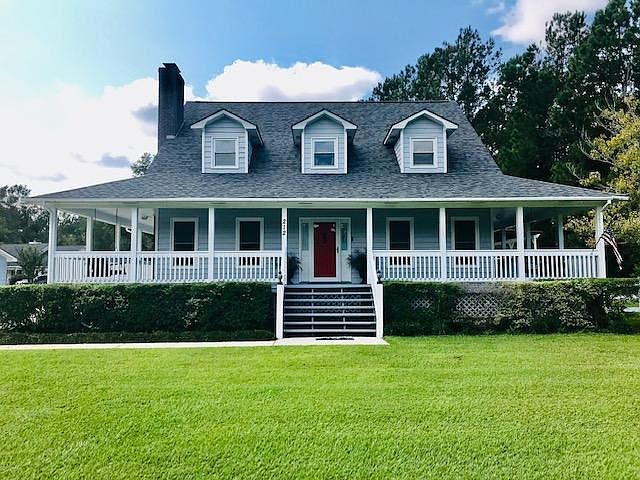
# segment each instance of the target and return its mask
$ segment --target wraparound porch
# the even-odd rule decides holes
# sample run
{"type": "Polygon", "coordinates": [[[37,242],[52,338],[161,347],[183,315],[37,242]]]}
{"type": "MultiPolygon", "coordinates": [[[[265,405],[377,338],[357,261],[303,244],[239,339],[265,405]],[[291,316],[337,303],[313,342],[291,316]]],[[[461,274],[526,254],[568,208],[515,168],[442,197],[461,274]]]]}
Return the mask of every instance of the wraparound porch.
{"type": "MultiPolygon", "coordinates": [[[[116,207],[111,213],[105,209],[71,209],[67,210],[87,217],[85,252],[57,250],[57,222],[51,223],[49,257],[49,283],[160,283],[214,281],[262,281],[283,284],[313,282],[375,283],[388,280],[419,281],[455,281],[472,282],[603,277],[606,273],[603,242],[599,242],[595,248],[566,248],[562,220],[577,208],[508,206],[492,207],[394,207],[387,204],[379,207],[327,209],[324,205],[272,208],[217,207],[183,208],[116,207]],[[110,251],[94,251],[93,224],[98,221],[114,224],[114,248],[110,251]],[[555,240],[545,239],[536,230],[536,222],[553,217],[557,236],[555,240]],[[366,278],[362,279],[350,258],[358,254],[366,256],[366,278]],[[143,247],[142,235],[153,236],[153,248],[143,247]],[[121,235],[131,236],[124,251],[121,235]],[[297,271],[287,272],[292,265],[297,271]]],[[[597,238],[602,230],[602,207],[596,207],[594,232],[597,238]]]]}

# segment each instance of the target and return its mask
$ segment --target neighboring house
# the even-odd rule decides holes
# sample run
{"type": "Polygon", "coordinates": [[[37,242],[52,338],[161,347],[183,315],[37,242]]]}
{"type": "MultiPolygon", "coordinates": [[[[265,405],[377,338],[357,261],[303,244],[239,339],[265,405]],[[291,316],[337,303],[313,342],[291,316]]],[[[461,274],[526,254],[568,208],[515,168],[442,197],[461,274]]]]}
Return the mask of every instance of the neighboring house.
{"type": "Polygon", "coordinates": [[[594,235],[603,231],[603,208],[617,196],[603,192],[503,175],[461,110],[452,102],[183,102],[184,83],[176,64],[165,64],[159,70],[158,154],[146,176],[34,197],[31,201],[48,208],[54,220],[60,210],[88,217],[86,252],[61,252],[55,245],[57,222],[50,224],[49,282],[85,283],[219,281],[258,281],[278,283],[276,335],[382,334],[382,280],[486,282],[554,278],[605,277],[604,242],[593,249],[565,249],[563,218],[595,209],[594,235]],[[93,221],[108,222],[131,232],[132,251],[91,252],[93,221]],[[557,223],[557,237],[551,248],[539,249],[532,227],[545,218],[557,223]],[[367,276],[365,285],[347,258],[358,251],[366,254],[367,276]],[[301,269],[287,282],[287,254],[300,258],[301,269]],[[140,251],[142,233],[155,235],[155,251],[140,251]]]}
{"type": "MultiPolygon", "coordinates": [[[[21,250],[27,247],[35,247],[41,254],[46,254],[48,250],[48,243],[32,242],[28,243],[22,243],[18,244],[8,243],[0,244],[0,256],[4,256],[6,263],[6,274],[4,283],[7,283],[14,276],[22,273],[22,269],[18,262],[18,257],[21,250]]],[[[46,267],[47,256],[44,256],[44,267],[46,267]]],[[[0,271],[0,284],[2,284],[2,274],[0,271]]],[[[2,266],[0,262],[0,270],[2,266]]]]}
{"type": "Polygon", "coordinates": [[[0,285],[4,285],[8,283],[9,274],[7,270],[8,262],[13,262],[17,260],[12,256],[0,249],[0,285]]]}

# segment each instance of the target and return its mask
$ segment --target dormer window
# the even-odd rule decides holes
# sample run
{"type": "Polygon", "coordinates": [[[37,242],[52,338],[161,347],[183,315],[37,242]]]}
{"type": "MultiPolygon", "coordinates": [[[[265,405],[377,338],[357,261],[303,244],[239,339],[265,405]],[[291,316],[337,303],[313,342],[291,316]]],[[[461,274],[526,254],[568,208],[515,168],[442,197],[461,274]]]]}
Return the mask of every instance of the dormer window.
{"type": "Polygon", "coordinates": [[[313,151],[314,167],[335,167],[335,155],[337,148],[337,138],[313,138],[313,151]]]}
{"type": "Polygon", "coordinates": [[[216,138],[212,138],[213,163],[212,168],[219,168],[238,167],[238,138],[216,138]]]}
{"type": "Polygon", "coordinates": [[[412,138],[412,158],[413,166],[420,167],[431,167],[435,166],[435,153],[436,139],[428,139],[412,138]]]}
{"type": "Polygon", "coordinates": [[[248,173],[252,157],[253,149],[263,145],[262,139],[257,126],[227,110],[222,109],[191,125],[192,129],[201,130],[202,142],[202,173],[248,173]]]}
{"type": "Polygon", "coordinates": [[[357,126],[336,114],[324,109],[308,117],[292,126],[294,144],[300,148],[301,170],[302,174],[346,174],[348,170],[348,154],[349,146],[353,141],[357,126]]]}
{"type": "Polygon", "coordinates": [[[384,145],[392,146],[401,172],[406,173],[423,173],[427,174],[440,173],[446,173],[448,168],[447,155],[447,138],[458,128],[456,124],[428,110],[422,110],[391,126],[384,140],[384,145]]]}

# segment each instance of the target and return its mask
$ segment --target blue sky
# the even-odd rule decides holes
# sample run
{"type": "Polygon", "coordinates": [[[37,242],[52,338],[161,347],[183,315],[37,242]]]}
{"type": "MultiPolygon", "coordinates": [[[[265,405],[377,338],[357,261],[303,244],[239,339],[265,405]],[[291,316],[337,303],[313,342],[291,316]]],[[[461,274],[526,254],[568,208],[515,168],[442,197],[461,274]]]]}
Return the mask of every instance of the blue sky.
{"type": "Polygon", "coordinates": [[[128,177],[127,161],[155,148],[155,125],[143,121],[135,113],[155,106],[157,66],[166,61],[178,63],[190,88],[186,96],[211,99],[309,99],[334,98],[355,99],[367,94],[379,79],[395,72],[446,40],[453,42],[460,28],[470,24],[487,37],[492,34],[507,56],[540,39],[545,23],[555,10],[580,9],[591,11],[603,5],[605,0],[461,0],[442,2],[429,0],[396,2],[378,0],[356,1],[225,0],[207,1],[32,1],[0,0],[0,116],[0,127],[13,142],[0,157],[0,184],[15,182],[27,183],[38,193],[128,177]],[[29,136],[18,126],[29,123],[29,136]],[[38,137],[33,149],[24,147],[38,137]]]}

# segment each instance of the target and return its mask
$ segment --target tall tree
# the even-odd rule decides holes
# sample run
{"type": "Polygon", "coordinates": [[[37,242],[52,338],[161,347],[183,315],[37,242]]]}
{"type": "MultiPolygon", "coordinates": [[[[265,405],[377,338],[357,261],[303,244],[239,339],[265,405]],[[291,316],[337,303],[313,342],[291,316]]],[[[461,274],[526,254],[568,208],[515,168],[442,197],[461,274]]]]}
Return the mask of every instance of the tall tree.
{"type": "Polygon", "coordinates": [[[467,27],[461,30],[453,45],[445,42],[431,53],[423,55],[417,59],[416,65],[407,65],[403,71],[386,79],[374,88],[371,99],[380,101],[449,99],[458,102],[471,121],[490,96],[492,77],[500,63],[501,52],[491,38],[484,42],[477,30],[467,27]]]}
{"type": "Polygon", "coordinates": [[[17,262],[21,267],[23,275],[25,276],[29,283],[31,283],[39,272],[43,270],[45,253],[39,251],[39,249],[32,245],[28,245],[20,250],[17,254],[17,262]]]}
{"type": "Polygon", "coordinates": [[[46,241],[47,235],[48,215],[41,209],[32,205],[27,205],[22,200],[30,195],[30,191],[28,187],[24,185],[6,185],[0,187],[0,243],[26,243],[30,241],[46,241]]]}

